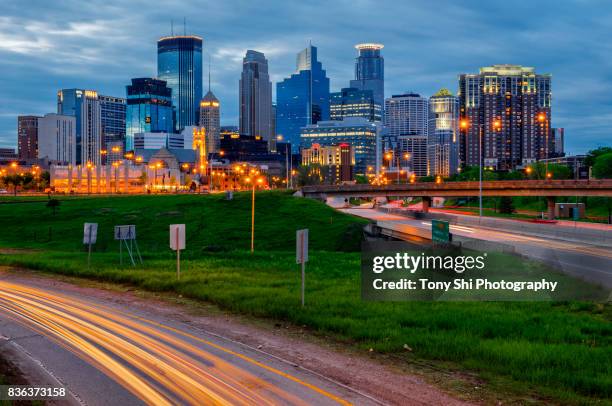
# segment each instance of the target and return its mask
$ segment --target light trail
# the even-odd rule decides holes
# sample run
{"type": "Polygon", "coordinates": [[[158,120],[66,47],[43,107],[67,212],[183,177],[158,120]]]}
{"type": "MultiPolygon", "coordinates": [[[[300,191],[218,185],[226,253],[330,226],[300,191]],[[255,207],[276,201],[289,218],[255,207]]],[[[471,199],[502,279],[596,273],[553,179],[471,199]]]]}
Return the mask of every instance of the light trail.
{"type": "Polygon", "coordinates": [[[347,405],[348,402],[312,384],[239,353],[181,330],[97,304],[35,288],[0,281],[0,309],[22,324],[54,341],[77,355],[112,378],[144,402],[157,405],[184,404],[195,404],[269,405],[276,404],[302,405],[307,403],[295,395],[259,377],[260,372],[252,372],[240,366],[246,362],[259,371],[272,373],[281,379],[286,379],[337,403],[347,405]],[[222,352],[231,357],[231,362],[214,353],[222,352]]]}

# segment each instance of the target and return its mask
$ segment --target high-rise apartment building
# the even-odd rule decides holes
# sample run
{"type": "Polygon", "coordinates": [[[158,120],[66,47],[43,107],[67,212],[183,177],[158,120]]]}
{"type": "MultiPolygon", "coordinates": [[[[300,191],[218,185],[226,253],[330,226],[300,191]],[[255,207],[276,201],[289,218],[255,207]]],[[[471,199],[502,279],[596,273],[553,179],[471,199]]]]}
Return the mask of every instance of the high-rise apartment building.
{"type": "Polygon", "coordinates": [[[211,153],[218,152],[220,147],[219,145],[220,141],[220,103],[213,93],[209,90],[200,103],[199,126],[205,128],[207,153],[211,153]]]}
{"type": "Polygon", "coordinates": [[[260,136],[269,143],[271,142],[272,113],[272,85],[269,78],[268,69],[268,63],[263,53],[248,49],[243,60],[243,67],[240,81],[239,82],[239,128],[241,134],[249,136],[260,136]]]}
{"type": "Polygon", "coordinates": [[[76,116],[61,115],[50,113],[38,119],[38,158],[48,159],[50,162],[61,165],[76,165],[76,116]]]}
{"type": "Polygon", "coordinates": [[[19,160],[30,161],[38,158],[38,122],[39,116],[28,115],[26,116],[18,116],[18,156],[19,160]]]}
{"type": "Polygon", "coordinates": [[[382,44],[366,43],[355,45],[359,53],[355,63],[355,80],[351,80],[350,87],[362,90],[371,90],[373,93],[374,101],[377,105],[382,107],[385,99],[384,94],[384,59],[381,55],[381,51],[384,46],[382,44]]]}
{"type": "Polygon", "coordinates": [[[176,112],[174,130],[178,132],[186,126],[197,125],[198,120],[199,104],[202,97],[202,38],[191,35],[164,37],[158,40],[158,78],[166,82],[168,87],[172,90],[172,103],[176,112]]]}
{"type": "Polygon", "coordinates": [[[430,112],[428,99],[416,93],[408,92],[404,94],[395,95],[385,100],[384,118],[385,128],[385,133],[382,144],[382,152],[386,154],[391,153],[392,158],[383,163],[391,170],[405,170],[412,171],[418,176],[427,176],[427,142],[429,131],[430,112]]]}
{"type": "Polygon", "coordinates": [[[374,101],[373,90],[360,90],[356,88],[344,88],[339,92],[330,93],[330,120],[341,120],[347,117],[363,117],[370,121],[382,121],[382,106],[374,101]]]}
{"type": "Polygon", "coordinates": [[[159,132],[169,133],[174,131],[174,110],[172,104],[172,89],[168,87],[165,81],[151,78],[136,78],[131,80],[132,84],[126,87],[127,100],[125,150],[130,151],[134,149],[134,136],[136,133],[159,132]]]}
{"type": "Polygon", "coordinates": [[[446,89],[442,89],[429,99],[430,115],[428,142],[428,174],[432,176],[449,176],[457,172],[458,164],[458,148],[459,126],[459,100],[446,89]]]}
{"type": "Polygon", "coordinates": [[[101,116],[101,105],[97,91],[78,89],[63,89],[58,92],[57,99],[57,113],[63,115],[74,116],[76,120],[76,130],[75,134],[76,142],[76,164],[85,164],[90,163],[94,165],[101,165],[101,150],[103,146],[101,116]]]}
{"type": "Polygon", "coordinates": [[[460,160],[463,165],[479,165],[481,158],[484,166],[490,166],[502,170],[510,170],[516,167],[549,157],[554,150],[551,134],[551,75],[536,73],[534,68],[517,65],[496,65],[481,68],[478,74],[460,74],[459,79],[460,114],[462,119],[460,143],[460,160]]]}
{"type": "Polygon", "coordinates": [[[297,55],[296,72],[281,82],[277,83],[276,124],[276,133],[283,136],[284,140],[291,143],[294,153],[298,152],[301,128],[311,124],[315,124],[321,120],[329,120],[329,109],[330,83],[325,71],[317,58],[317,47],[309,46],[297,55]]]}

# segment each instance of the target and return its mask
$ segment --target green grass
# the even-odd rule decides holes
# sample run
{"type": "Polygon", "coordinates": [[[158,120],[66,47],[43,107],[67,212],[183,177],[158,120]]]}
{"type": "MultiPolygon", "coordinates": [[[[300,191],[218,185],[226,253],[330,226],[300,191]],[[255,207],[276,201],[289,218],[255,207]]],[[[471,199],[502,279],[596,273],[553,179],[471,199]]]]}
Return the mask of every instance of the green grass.
{"type": "Polygon", "coordinates": [[[607,403],[612,395],[612,311],[610,306],[584,303],[524,303],[362,302],[360,295],[360,256],[358,252],[360,231],[364,221],[337,212],[314,201],[295,198],[280,192],[258,193],[256,204],[256,252],[252,256],[248,251],[250,240],[250,194],[237,194],[233,201],[225,201],[222,196],[144,196],[104,198],[66,198],[54,218],[44,203],[0,204],[0,247],[31,248],[41,251],[0,256],[0,263],[23,266],[40,270],[127,284],[158,292],[176,292],[191,298],[207,301],[233,312],[307,326],[313,333],[331,337],[360,351],[388,354],[405,362],[427,361],[446,366],[474,371],[491,383],[504,382],[504,389],[515,395],[535,391],[541,398],[561,403],[607,403]],[[143,267],[118,266],[118,245],[111,237],[114,224],[136,224],[139,244],[145,260],[143,267]],[[299,274],[294,255],[295,229],[310,228],[311,261],[307,265],[306,309],[299,307],[299,274]],[[187,250],[183,253],[182,280],[175,279],[174,254],[168,249],[168,224],[187,223],[187,250]],[[99,239],[90,270],[86,266],[86,254],[81,244],[83,223],[87,221],[99,223],[99,239]],[[413,349],[410,353],[404,349],[404,343],[413,349]]]}

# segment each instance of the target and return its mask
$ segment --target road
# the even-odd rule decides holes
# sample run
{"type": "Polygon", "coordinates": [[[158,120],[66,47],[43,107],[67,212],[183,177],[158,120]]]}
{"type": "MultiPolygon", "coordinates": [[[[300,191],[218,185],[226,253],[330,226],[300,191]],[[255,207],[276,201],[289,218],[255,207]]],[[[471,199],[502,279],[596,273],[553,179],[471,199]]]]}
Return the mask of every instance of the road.
{"type": "MultiPolygon", "coordinates": [[[[450,232],[455,236],[472,240],[492,243],[513,248],[515,252],[536,260],[540,260],[552,265],[558,270],[574,276],[612,288],[612,250],[608,247],[601,246],[584,241],[583,242],[556,240],[551,238],[531,236],[510,232],[472,226],[456,225],[450,224],[450,232]]],[[[418,235],[431,235],[431,220],[410,218],[393,214],[384,213],[374,209],[360,208],[358,209],[344,209],[340,211],[377,221],[382,226],[387,227],[410,234],[414,232],[418,235]]],[[[483,244],[482,249],[487,249],[483,244]]]]}
{"type": "Polygon", "coordinates": [[[45,288],[0,271],[0,349],[12,344],[43,368],[56,380],[66,386],[72,395],[66,403],[96,405],[120,405],[153,404],[157,405],[188,404],[199,405],[208,404],[257,405],[280,404],[292,405],[313,404],[319,405],[338,404],[377,404],[372,399],[361,395],[322,377],[297,368],[264,353],[212,334],[208,335],[183,323],[161,317],[141,314],[140,309],[132,309],[124,303],[103,301],[96,297],[84,297],[49,286],[45,288]]]}

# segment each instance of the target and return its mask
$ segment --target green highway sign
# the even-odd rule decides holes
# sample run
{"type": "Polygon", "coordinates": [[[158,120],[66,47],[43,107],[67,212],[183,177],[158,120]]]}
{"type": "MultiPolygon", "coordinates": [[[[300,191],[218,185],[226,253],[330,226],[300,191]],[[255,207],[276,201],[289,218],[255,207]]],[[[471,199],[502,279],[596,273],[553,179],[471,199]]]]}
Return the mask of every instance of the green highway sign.
{"type": "Polygon", "coordinates": [[[436,220],[432,220],[432,241],[435,242],[449,243],[449,222],[447,221],[436,220]]]}

